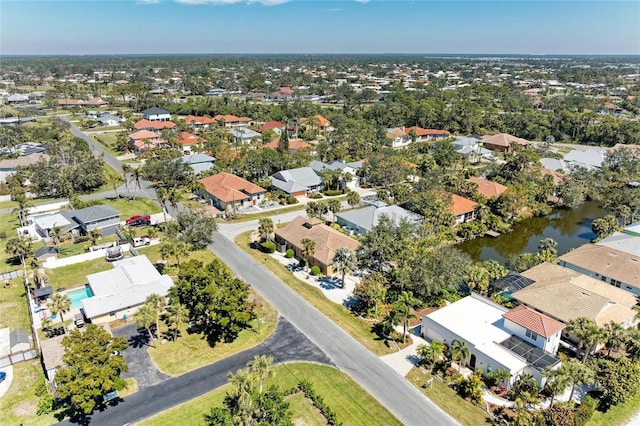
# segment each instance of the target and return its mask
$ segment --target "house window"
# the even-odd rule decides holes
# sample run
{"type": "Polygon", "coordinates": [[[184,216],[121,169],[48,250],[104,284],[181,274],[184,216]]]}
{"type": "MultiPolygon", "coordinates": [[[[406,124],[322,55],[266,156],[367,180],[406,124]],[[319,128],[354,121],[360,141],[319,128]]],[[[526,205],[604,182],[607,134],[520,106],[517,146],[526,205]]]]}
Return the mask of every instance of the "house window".
{"type": "Polygon", "coordinates": [[[530,330],[526,330],[526,336],[530,338],[535,341],[536,340],[537,340],[538,335],[530,330]]]}
{"type": "Polygon", "coordinates": [[[601,276],[601,281],[605,282],[607,281],[607,277],[603,276],[601,276]]]}
{"type": "Polygon", "coordinates": [[[111,316],[116,316],[116,312],[114,311],[113,311],[108,314],[111,316]]]}
{"type": "Polygon", "coordinates": [[[613,279],[612,278],[610,284],[615,286],[616,287],[620,288],[621,284],[621,281],[613,279]]]}

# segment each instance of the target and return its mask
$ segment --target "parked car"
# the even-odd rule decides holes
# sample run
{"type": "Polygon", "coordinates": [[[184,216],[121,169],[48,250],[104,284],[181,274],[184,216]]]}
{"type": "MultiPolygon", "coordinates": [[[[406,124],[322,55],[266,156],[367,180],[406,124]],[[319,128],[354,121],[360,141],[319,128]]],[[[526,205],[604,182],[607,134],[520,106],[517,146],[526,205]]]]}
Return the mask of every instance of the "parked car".
{"type": "Polygon", "coordinates": [[[0,383],[4,381],[6,378],[6,372],[2,371],[0,371],[0,383]]]}
{"type": "Polygon", "coordinates": [[[132,243],[133,247],[137,247],[146,246],[150,245],[150,239],[147,237],[141,237],[137,238],[133,238],[132,240],[132,243]]]}
{"type": "Polygon", "coordinates": [[[81,328],[85,326],[84,316],[80,313],[74,316],[74,322],[77,328],[81,328]]]}
{"type": "Polygon", "coordinates": [[[126,225],[131,226],[135,226],[143,224],[146,225],[150,225],[151,223],[151,217],[150,215],[145,213],[146,214],[139,215],[135,215],[131,217],[126,220],[126,225]]]}

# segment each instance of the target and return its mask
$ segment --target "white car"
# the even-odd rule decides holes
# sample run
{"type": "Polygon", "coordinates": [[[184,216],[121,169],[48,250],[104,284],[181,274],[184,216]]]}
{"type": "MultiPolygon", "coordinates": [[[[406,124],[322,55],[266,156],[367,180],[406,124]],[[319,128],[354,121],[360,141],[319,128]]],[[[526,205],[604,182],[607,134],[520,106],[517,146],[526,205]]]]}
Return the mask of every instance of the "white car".
{"type": "Polygon", "coordinates": [[[133,243],[133,247],[137,247],[146,246],[150,245],[150,239],[146,237],[142,237],[138,238],[134,238],[132,241],[133,243]]]}

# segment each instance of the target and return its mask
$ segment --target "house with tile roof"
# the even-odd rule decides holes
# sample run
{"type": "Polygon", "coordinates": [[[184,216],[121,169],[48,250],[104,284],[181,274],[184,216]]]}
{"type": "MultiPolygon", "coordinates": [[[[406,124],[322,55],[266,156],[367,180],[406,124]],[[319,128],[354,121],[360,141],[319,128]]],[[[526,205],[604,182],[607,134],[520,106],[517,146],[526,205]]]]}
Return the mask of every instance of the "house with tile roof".
{"type": "Polygon", "coordinates": [[[222,115],[218,114],[212,118],[220,125],[227,128],[240,127],[245,127],[251,125],[252,119],[248,117],[239,117],[232,115],[228,114],[226,115],[222,115]]]}
{"type": "Polygon", "coordinates": [[[524,148],[528,148],[532,143],[525,139],[521,138],[505,133],[501,133],[495,135],[487,136],[483,136],[482,139],[484,148],[494,151],[504,153],[509,153],[513,152],[513,145],[518,145],[524,148]]]}
{"type": "Polygon", "coordinates": [[[269,121],[259,126],[256,130],[257,132],[262,133],[269,130],[274,130],[272,131],[276,132],[279,136],[285,128],[285,124],[278,121],[269,121]]]}
{"type": "Polygon", "coordinates": [[[184,154],[188,155],[197,150],[198,145],[202,142],[201,138],[191,133],[187,132],[181,132],[178,137],[178,141],[182,148],[184,154]]]}
{"type": "Polygon", "coordinates": [[[452,136],[448,130],[430,129],[425,129],[418,126],[413,126],[404,128],[404,133],[411,136],[415,135],[415,142],[433,141],[437,141],[446,139],[452,136]]]}
{"type": "Polygon", "coordinates": [[[174,129],[176,126],[176,124],[170,121],[150,120],[142,118],[133,125],[136,130],[146,130],[160,133],[159,132],[164,129],[174,129]]]}
{"type": "Polygon", "coordinates": [[[352,238],[324,224],[322,220],[315,218],[307,218],[299,216],[283,227],[275,230],[275,239],[279,251],[284,252],[290,248],[294,250],[296,257],[303,258],[302,254],[303,246],[301,242],[304,238],[309,238],[316,243],[315,251],[310,260],[310,266],[318,266],[324,275],[333,275],[333,259],[337,250],[341,248],[345,247],[354,252],[359,248],[360,243],[352,238]]]}
{"type": "Polygon", "coordinates": [[[204,187],[205,195],[219,211],[240,210],[259,204],[264,200],[266,190],[242,178],[226,172],[221,172],[198,180],[204,187]]]}
{"type": "MultiPolygon", "coordinates": [[[[632,293],[640,297],[640,258],[639,254],[629,253],[610,247],[606,241],[605,244],[585,244],[559,257],[560,265],[632,293]]],[[[639,237],[635,237],[636,245],[640,241],[639,237]]],[[[635,250],[640,250],[640,244],[635,250]]]]}
{"type": "MultiPolygon", "coordinates": [[[[301,139],[289,139],[289,152],[293,153],[301,149],[309,149],[313,152],[314,147],[301,139]]],[[[263,146],[265,148],[273,150],[277,150],[280,142],[280,138],[277,138],[263,146]]]]}
{"type": "Polygon", "coordinates": [[[207,129],[216,122],[212,118],[204,116],[197,116],[189,115],[184,118],[185,123],[191,127],[194,131],[198,131],[202,130],[207,129]]]}
{"type": "Polygon", "coordinates": [[[636,324],[635,316],[637,312],[634,308],[639,300],[634,294],[557,264],[545,262],[521,273],[521,275],[534,281],[534,283],[512,294],[513,299],[524,305],[566,324],[572,320],[581,317],[589,318],[602,328],[612,320],[627,329],[636,324]]]}
{"type": "Polygon", "coordinates": [[[521,374],[531,374],[541,385],[545,384],[542,372],[545,368],[557,368],[561,362],[555,355],[564,324],[532,310],[524,311],[518,308],[510,311],[504,307],[473,292],[471,295],[421,317],[421,333],[426,339],[440,341],[449,347],[455,339],[466,343],[470,353],[465,365],[474,370],[480,368],[485,374],[500,369],[509,370],[511,377],[507,383],[509,387],[521,374]],[[545,348],[556,349],[551,352],[545,348]]]}
{"type": "Polygon", "coordinates": [[[477,185],[477,191],[483,196],[487,199],[496,198],[508,189],[506,186],[483,178],[477,177],[472,177],[466,180],[477,185]]]}
{"type": "Polygon", "coordinates": [[[456,218],[456,223],[459,224],[467,222],[475,219],[477,215],[478,203],[468,199],[460,196],[456,194],[451,194],[451,199],[450,210],[456,218]]]}
{"type": "Polygon", "coordinates": [[[143,152],[147,151],[155,147],[166,143],[158,134],[152,131],[146,130],[140,130],[129,135],[129,144],[130,148],[134,151],[143,152]]]}
{"type": "Polygon", "coordinates": [[[404,132],[404,127],[400,128],[393,128],[387,129],[386,134],[387,139],[390,140],[391,146],[393,148],[397,148],[404,147],[408,145],[412,142],[411,136],[404,132]]]}

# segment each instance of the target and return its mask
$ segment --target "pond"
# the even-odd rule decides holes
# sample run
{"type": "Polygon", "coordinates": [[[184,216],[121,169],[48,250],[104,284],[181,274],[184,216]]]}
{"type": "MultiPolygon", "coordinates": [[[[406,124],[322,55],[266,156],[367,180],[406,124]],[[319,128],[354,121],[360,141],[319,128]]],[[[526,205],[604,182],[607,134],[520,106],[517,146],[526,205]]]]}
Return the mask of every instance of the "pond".
{"type": "Polygon", "coordinates": [[[495,260],[502,264],[510,257],[526,252],[536,252],[539,241],[545,238],[553,238],[557,243],[558,256],[564,254],[570,250],[591,241],[595,236],[591,229],[591,223],[595,218],[602,217],[606,214],[597,202],[586,202],[574,209],[555,209],[550,215],[543,217],[537,217],[525,220],[514,226],[511,233],[501,235],[495,238],[489,237],[478,238],[458,244],[457,248],[467,253],[475,260],[495,260]]]}

